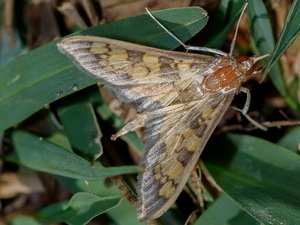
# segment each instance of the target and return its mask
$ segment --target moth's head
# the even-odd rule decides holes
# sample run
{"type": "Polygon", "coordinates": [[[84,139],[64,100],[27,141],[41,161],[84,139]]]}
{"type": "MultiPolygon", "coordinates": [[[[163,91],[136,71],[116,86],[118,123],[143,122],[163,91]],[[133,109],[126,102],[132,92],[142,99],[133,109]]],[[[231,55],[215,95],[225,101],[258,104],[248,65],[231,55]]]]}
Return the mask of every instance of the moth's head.
{"type": "Polygon", "coordinates": [[[236,58],[237,67],[240,72],[248,76],[249,75],[261,73],[263,68],[263,63],[262,65],[261,59],[262,59],[271,55],[271,53],[268,53],[268,54],[261,56],[255,56],[249,57],[243,54],[238,55],[236,58]]]}

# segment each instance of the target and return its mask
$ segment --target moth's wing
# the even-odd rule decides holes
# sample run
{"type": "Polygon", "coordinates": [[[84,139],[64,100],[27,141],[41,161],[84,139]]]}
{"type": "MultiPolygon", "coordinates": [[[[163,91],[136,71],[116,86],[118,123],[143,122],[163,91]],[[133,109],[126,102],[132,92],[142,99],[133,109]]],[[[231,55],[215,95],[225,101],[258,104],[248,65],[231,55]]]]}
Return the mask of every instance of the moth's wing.
{"type": "Polygon", "coordinates": [[[146,112],[147,116],[145,143],[146,153],[144,159],[145,169],[139,180],[139,219],[143,220],[157,218],[173,204],[185,184],[207,141],[234,96],[234,92],[227,93],[205,94],[199,91],[205,76],[213,72],[212,68],[221,61],[226,64],[226,59],[202,55],[181,53],[152,48],[106,38],[89,36],[74,36],[63,40],[58,45],[59,49],[71,57],[76,62],[78,66],[97,78],[113,90],[121,100],[136,103],[138,111],[146,112]]]}
{"type": "Polygon", "coordinates": [[[74,36],[65,39],[58,43],[57,45],[61,52],[65,53],[73,59],[79,67],[83,69],[93,76],[97,78],[116,93],[118,98],[123,101],[136,103],[138,106],[138,111],[143,111],[147,108],[157,108],[157,104],[162,107],[170,103],[158,101],[171,92],[175,84],[180,86],[185,85],[189,82],[180,83],[188,78],[194,80],[199,76],[204,76],[212,71],[209,69],[220,60],[215,57],[162,50],[121,41],[101,37],[89,36],[74,36]]]}
{"type": "Polygon", "coordinates": [[[215,128],[233,99],[236,92],[232,91],[228,93],[223,93],[209,94],[205,96],[192,107],[177,113],[170,112],[171,115],[168,120],[163,120],[163,117],[149,123],[154,125],[146,127],[146,151],[143,164],[145,168],[139,178],[138,190],[139,192],[139,206],[138,215],[140,220],[144,220],[155,219],[161,215],[174,203],[187,181],[192,170],[197,162],[202,151],[215,128]],[[177,122],[173,122],[172,117],[178,118],[177,122]],[[152,135],[157,133],[158,136],[152,135]]]}

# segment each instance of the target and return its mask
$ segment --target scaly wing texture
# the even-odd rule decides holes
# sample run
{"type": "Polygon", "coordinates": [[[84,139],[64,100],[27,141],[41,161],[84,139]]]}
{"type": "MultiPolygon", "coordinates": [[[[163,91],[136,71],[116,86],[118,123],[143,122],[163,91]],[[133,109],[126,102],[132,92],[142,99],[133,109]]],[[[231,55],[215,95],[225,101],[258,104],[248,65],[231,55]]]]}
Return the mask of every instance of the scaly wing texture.
{"type": "MultiPolygon", "coordinates": [[[[206,143],[217,124],[231,102],[235,92],[234,90],[226,93],[216,92],[212,93],[200,91],[206,76],[215,71],[221,59],[214,57],[202,55],[181,53],[152,48],[100,37],[86,36],[75,36],[63,40],[58,45],[60,50],[68,55],[82,68],[90,74],[96,77],[115,92],[121,100],[135,103],[140,115],[145,115],[146,119],[143,123],[146,129],[145,140],[145,153],[143,158],[144,170],[139,176],[138,186],[139,200],[139,208],[138,212],[140,221],[157,218],[173,204],[185,184],[201,153],[206,143]]],[[[226,58],[222,58],[222,63],[226,63],[226,58]]],[[[130,131],[125,128],[125,132],[130,131]]]]}
{"type": "Polygon", "coordinates": [[[143,164],[145,168],[139,178],[139,203],[140,207],[138,212],[140,220],[147,220],[157,218],[167,210],[175,201],[182,190],[189,177],[192,170],[197,162],[202,151],[215,128],[233,99],[235,92],[234,91],[224,94],[219,93],[205,96],[201,99],[192,107],[182,111],[176,112],[170,112],[168,116],[175,117],[177,121],[159,119],[160,123],[150,122],[150,125],[146,129],[146,151],[143,164]],[[159,137],[152,138],[157,133],[159,137]]]}
{"type": "Polygon", "coordinates": [[[74,36],[63,40],[58,44],[58,48],[64,53],[73,58],[78,65],[90,74],[96,77],[114,91],[120,100],[128,102],[135,102],[138,106],[138,111],[150,110],[170,104],[175,93],[174,86],[181,89],[188,83],[187,79],[194,80],[199,76],[204,76],[210,72],[210,67],[220,60],[209,56],[168,51],[134,44],[106,38],[90,36],[74,36]]]}

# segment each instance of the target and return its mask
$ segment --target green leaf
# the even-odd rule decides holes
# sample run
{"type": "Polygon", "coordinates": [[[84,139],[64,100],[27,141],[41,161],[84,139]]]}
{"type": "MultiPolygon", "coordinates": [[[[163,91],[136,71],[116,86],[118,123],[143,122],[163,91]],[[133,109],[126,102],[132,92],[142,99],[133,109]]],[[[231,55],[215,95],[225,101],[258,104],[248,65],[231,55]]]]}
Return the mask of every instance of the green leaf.
{"type": "Polygon", "coordinates": [[[57,132],[53,133],[52,132],[51,136],[49,136],[48,135],[47,140],[63,148],[68,150],[68,151],[72,152],[72,148],[67,137],[61,133],[57,132]]]}
{"type": "Polygon", "coordinates": [[[60,176],[55,176],[56,180],[57,180],[65,187],[73,193],[80,192],[91,192],[96,195],[100,197],[105,197],[121,195],[121,193],[119,189],[111,182],[110,178],[100,178],[96,180],[89,180],[87,185],[85,180],[78,180],[66,177],[60,176]]]}
{"type": "Polygon", "coordinates": [[[73,150],[73,152],[91,162],[92,165],[94,165],[95,160],[102,155],[102,147],[101,142],[102,134],[98,125],[98,122],[95,115],[92,104],[88,98],[92,93],[95,90],[100,97],[100,94],[98,88],[89,88],[74,94],[63,99],[59,103],[60,106],[57,108],[59,118],[63,126],[63,128],[68,138],[73,150]]]}
{"type": "MultiPolygon", "coordinates": [[[[256,47],[261,55],[273,52],[275,44],[272,30],[270,22],[266,8],[264,4],[261,0],[256,1],[248,1],[249,4],[247,12],[248,14],[248,19],[250,28],[256,47]]],[[[282,96],[283,96],[291,107],[295,109],[298,107],[295,98],[292,98],[290,94],[287,89],[286,85],[283,79],[278,62],[274,63],[272,68],[270,71],[269,75],[273,83],[282,96]]],[[[271,59],[267,58],[263,60],[265,63],[271,59]]]]}
{"type": "Polygon", "coordinates": [[[28,167],[32,169],[45,172],[68,177],[76,179],[80,179],[93,180],[103,177],[112,176],[129,173],[136,173],[140,170],[138,166],[133,166],[107,167],[101,167],[97,166],[91,167],[88,161],[67,150],[48,141],[44,139],[23,131],[15,131],[13,134],[12,139],[18,159],[19,163],[28,167]]]}
{"type": "Polygon", "coordinates": [[[127,200],[123,199],[118,206],[107,212],[106,215],[111,218],[111,220],[115,222],[115,224],[120,225],[137,225],[146,224],[143,222],[139,222],[137,219],[137,212],[127,200]]]}
{"type": "Polygon", "coordinates": [[[205,152],[209,154],[205,160],[207,167],[216,181],[227,194],[235,201],[247,212],[263,224],[296,224],[299,222],[300,202],[300,166],[300,157],[296,154],[288,150],[261,139],[246,135],[228,134],[213,143],[205,152]]]}
{"type": "Polygon", "coordinates": [[[206,47],[218,49],[222,47],[226,38],[234,25],[237,21],[240,16],[242,10],[245,3],[245,1],[235,0],[223,0],[220,4],[215,20],[212,27],[214,28],[208,40],[205,45],[206,47]]]}
{"type": "MultiPolygon", "coordinates": [[[[118,188],[114,185],[108,183],[107,180],[103,179],[95,181],[89,181],[88,187],[83,180],[76,180],[60,176],[56,176],[59,182],[63,184],[66,187],[73,192],[83,192],[81,191],[89,192],[91,191],[98,196],[105,197],[120,195],[122,195],[118,188]]],[[[141,224],[145,224],[141,222],[138,222],[137,217],[136,210],[132,206],[126,199],[121,199],[120,204],[107,212],[106,211],[106,215],[111,218],[112,221],[116,222],[116,224],[120,225],[125,224],[123,225],[131,224],[129,225],[141,224]]]]}
{"type": "Polygon", "coordinates": [[[33,218],[28,216],[25,216],[21,215],[23,216],[18,216],[13,219],[11,223],[11,225],[43,225],[43,224],[37,221],[33,218]]]}
{"type": "Polygon", "coordinates": [[[267,72],[279,58],[288,47],[298,36],[300,32],[300,2],[299,0],[295,0],[292,5],[290,9],[285,22],[284,27],[282,31],[271,59],[269,64],[266,69],[267,72]]]}
{"type": "Polygon", "coordinates": [[[248,11],[248,15],[251,32],[252,36],[255,41],[256,48],[259,50],[260,54],[264,54],[268,53],[273,52],[272,56],[262,61],[266,62],[268,61],[272,64],[272,68],[269,63],[265,71],[265,72],[269,72],[269,76],[277,89],[280,93],[286,100],[289,105],[294,109],[299,109],[299,105],[297,101],[296,91],[291,87],[288,87],[286,82],[284,81],[283,76],[277,61],[279,57],[292,41],[296,38],[299,33],[300,29],[300,20],[298,15],[300,11],[300,7],[295,9],[295,5],[298,4],[299,6],[299,0],[295,1],[289,12],[290,20],[288,15],[285,25],[288,29],[284,28],[282,32],[281,37],[278,42],[275,49],[275,45],[273,36],[272,29],[265,5],[261,0],[256,1],[249,1],[248,11]],[[280,44],[280,54],[277,49],[280,44]]]}
{"type": "Polygon", "coordinates": [[[84,193],[77,193],[68,201],[54,204],[44,208],[40,211],[36,217],[37,220],[49,223],[50,222],[65,222],[71,225],[81,225],[86,224],[93,218],[97,216],[106,212],[115,207],[119,204],[121,198],[120,196],[104,197],[100,198],[90,193],[82,192],[84,193]]]}
{"type": "Polygon", "coordinates": [[[295,153],[299,153],[299,149],[300,139],[299,141],[300,133],[300,127],[299,125],[294,127],[284,134],[277,143],[279,145],[283,147],[291,150],[295,152],[295,153]]]}
{"type": "Polygon", "coordinates": [[[197,220],[193,225],[226,225],[230,224],[239,225],[259,225],[260,223],[258,222],[252,217],[244,211],[231,199],[225,194],[224,194],[216,200],[197,220]]]}
{"type": "Polygon", "coordinates": [[[259,50],[261,54],[266,54],[272,52],[273,49],[275,45],[273,34],[269,17],[266,8],[264,4],[261,0],[256,0],[258,1],[249,1],[247,11],[249,24],[252,36],[255,41],[256,46],[259,50]]]}
{"type": "MultiPolygon", "coordinates": [[[[93,84],[97,82],[95,78],[88,76],[83,72],[77,69],[75,65],[66,57],[58,51],[56,46],[57,40],[17,58],[0,69],[0,130],[6,129],[25,119],[42,108],[45,105],[93,84]]],[[[175,49],[179,44],[156,24],[147,14],[142,15],[117,21],[110,24],[101,25],[75,34],[92,35],[107,37],[155,47],[169,49],[175,49]]],[[[183,41],[187,40],[202,29],[208,21],[207,13],[199,7],[189,7],[187,8],[170,9],[153,12],[154,16],[183,41]]]]}

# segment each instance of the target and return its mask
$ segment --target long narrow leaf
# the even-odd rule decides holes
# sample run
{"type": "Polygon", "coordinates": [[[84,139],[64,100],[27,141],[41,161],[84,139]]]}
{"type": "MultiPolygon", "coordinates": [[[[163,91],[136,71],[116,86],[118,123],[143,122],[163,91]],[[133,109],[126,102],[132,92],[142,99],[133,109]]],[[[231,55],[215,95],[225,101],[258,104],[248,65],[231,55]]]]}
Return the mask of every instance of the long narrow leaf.
{"type": "Polygon", "coordinates": [[[283,53],[289,46],[298,36],[300,32],[300,1],[298,0],[294,0],[292,5],[287,16],[284,26],[278,41],[272,57],[269,64],[266,69],[267,73],[270,69],[283,53]]]}
{"type": "Polygon", "coordinates": [[[230,224],[239,225],[257,225],[261,224],[244,211],[231,199],[225,194],[224,194],[216,200],[197,220],[193,225],[226,225],[230,224]]]}
{"type": "Polygon", "coordinates": [[[300,195],[299,191],[300,187],[300,156],[288,150],[271,143],[264,140],[246,135],[228,134],[211,146],[207,152],[209,156],[205,161],[208,168],[211,173],[223,190],[246,211],[263,224],[269,224],[276,221],[276,224],[296,224],[299,222],[300,202],[300,195]]]}
{"type": "Polygon", "coordinates": [[[80,179],[93,180],[98,179],[102,177],[113,176],[128,173],[135,173],[139,172],[139,167],[135,166],[109,167],[110,168],[102,167],[91,167],[89,162],[73,153],[44,139],[23,131],[15,131],[12,138],[13,142],[16,152],[19,163],[35,170],[46,172],[54,174],[68,177],[76,179],[80,179]]]}

